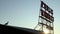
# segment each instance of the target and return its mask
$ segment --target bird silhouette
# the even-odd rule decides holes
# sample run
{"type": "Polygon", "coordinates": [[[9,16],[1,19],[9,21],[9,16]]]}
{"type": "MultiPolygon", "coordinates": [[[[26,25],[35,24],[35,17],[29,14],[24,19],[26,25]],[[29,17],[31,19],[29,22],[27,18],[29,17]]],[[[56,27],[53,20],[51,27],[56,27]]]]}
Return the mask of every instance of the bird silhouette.
{"type": "Polygon", "coordinates": [[[7,25],[8,25],[9,21],[8,21],[4,24],[7,25]]]}

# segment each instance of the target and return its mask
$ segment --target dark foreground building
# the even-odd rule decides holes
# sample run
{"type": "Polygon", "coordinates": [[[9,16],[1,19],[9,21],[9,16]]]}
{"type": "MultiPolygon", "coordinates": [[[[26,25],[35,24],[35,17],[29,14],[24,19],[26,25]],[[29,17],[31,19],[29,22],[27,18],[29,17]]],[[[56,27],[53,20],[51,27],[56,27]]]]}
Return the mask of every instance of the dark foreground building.
{"type": "Polygon", "coordinates": [[[43,34],[41,33],[43,32],[32,29],[25,28],[12,26],[8,26],[2,25],[0,23],[0,34],[43,34]]]}

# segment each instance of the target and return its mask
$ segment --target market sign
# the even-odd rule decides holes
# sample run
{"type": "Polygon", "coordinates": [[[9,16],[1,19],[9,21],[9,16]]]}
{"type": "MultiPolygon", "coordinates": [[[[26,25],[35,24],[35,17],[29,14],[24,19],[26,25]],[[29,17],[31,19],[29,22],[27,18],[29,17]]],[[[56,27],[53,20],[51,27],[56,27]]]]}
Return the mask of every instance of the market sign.
{"type": "Polygon", "coordinates": [[[40,10],[41,10],[41,17],[43,17],[43,18],[48,21],[53,22],[54,21],[54,17],[53,17],[53,10],[49,7],[43,1],[41,1],[41,9],[40,10]],[[45,9],[43,10],[43,9],[45,9]],[[43,17],[43,16],[45,16],[43,17]],[[42,8],[43,8],[43,9],[42,8]],[[44,18],[45,17],[45,18],[44,18]]]}

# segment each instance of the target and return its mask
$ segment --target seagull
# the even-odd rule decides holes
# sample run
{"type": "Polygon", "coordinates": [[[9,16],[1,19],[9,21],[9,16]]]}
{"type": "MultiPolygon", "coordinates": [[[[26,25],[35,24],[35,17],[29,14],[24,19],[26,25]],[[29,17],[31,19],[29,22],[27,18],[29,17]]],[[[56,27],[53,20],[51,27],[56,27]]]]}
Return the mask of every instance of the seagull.
{"type": "Polygon", "coordinates": [[[7,25],[8,25],[9,21],[4,24],[7,25]]]}

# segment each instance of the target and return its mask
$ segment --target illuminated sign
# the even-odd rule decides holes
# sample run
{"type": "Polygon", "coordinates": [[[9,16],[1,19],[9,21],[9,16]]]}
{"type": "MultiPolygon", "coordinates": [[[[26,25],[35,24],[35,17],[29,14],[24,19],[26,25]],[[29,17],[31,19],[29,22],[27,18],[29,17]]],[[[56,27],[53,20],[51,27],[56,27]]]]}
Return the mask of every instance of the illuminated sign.
{"type": "Polygon", "coordinates": [[[54,21],[54,17],[52,16],[53,15],[53,10],[45,4],[43,1],[41,1],[41,16],[44,16],[46,20],[51,21],[53,22],[54,21]],[[43,7],[45,10],[42,9],[43,7]],[[47,18],[47,19],[46,18],[47,18]],[[49,20],[48,20],[49,19],[49,20]]]}
{"type": "Polygon", "coordinates": [[[53,17],[50,15],[45,11],[44,12],[41,8],[41,15],[47,18],[52,21],[54,21],[54,17],[53,17]]]}
{"type": "Polygon", "coordinates": [[[41,7],[48,11],[49,13],[53,14],[53,10],[49,7],[42,1],[41,2],[41,7]]]}

